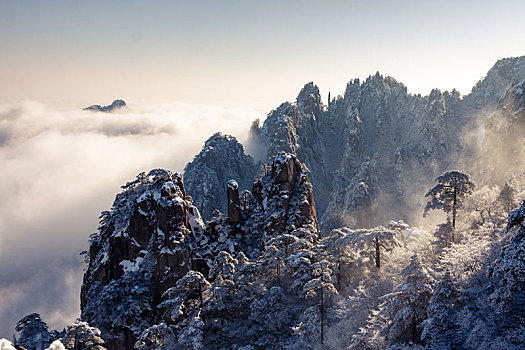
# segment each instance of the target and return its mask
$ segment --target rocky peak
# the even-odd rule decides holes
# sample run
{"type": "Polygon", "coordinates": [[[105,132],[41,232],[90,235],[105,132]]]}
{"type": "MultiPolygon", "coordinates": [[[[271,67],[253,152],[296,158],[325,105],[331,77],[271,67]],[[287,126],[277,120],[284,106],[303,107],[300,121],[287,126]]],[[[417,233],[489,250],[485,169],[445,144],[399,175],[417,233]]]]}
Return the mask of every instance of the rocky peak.
{"type": "Polygon", "coordinates": [[[216,133],[207,140],[202,149],[186,167],[184,174],[185,183],[189,193],[191,193],[193,201],[197,207],[201,209],[202,216],[206,219],[210,219],[214,210],[218,209],[222,212],[227,211],[227,203],[224,198],[226,192],[227,184],[230,179],[235,179],[239,186],[240,191],[250,189],[256,174],[256,166],[252,157],[245,154],[243,146],[233,136],[216,133]]]}
{"type": "Polygon", "coordinates": [[[435,123],[439,124],[442,120],[446,112],[447,106],[444,94],[438,89],[433,89],[428,97],[426,109],[427,109],[427,119],[424,123],[435,123]]]}
{"type": "Polygon", "coordinates": [[[308,169],[299,161],[295,155],[282,151],[272,159],[271,172],[260,178],[254,184],[254,188],[253,192],[255,197],[260,199],[260,206],[261,212],[260,217],[265,221],[265,229],[266,235],[271,236],[303,227],[309,226],[313,227],[316,234],[319,235],[316,208],[314,199],[313,188],[308,176],[308,169]]]}
{"type": "Polygon", "coordinates": [[[302,88],[297,98],[297,106],[300,113],[305,116],[315,119],[320,113],[322,109],[322,105],[320,93],[318,87],[311,82],[309,82],[302,88]]]}
{"type": "Polygon", "coordinates": [[[506,58],[497,61],[495,65],[487,72],[487,75],[474,86],[471,93],[465,97],[466,102],[469,108],[479,111],[484,111],[489,114],[494,112],[500,99],[505,95],[507,89],[523,80],[525,76],[525,56],[518,57],[506,58]]]}
{"type": "Polygon", "coordinates": [[[142,326],[156,320],[158,313],[156,306],[160,302],[162,294],[191,268],[190,247],[202,239],[205,228],[198,210],[186,194],[181,174],[159,169],[139,174],[136,179],[123,186],[123,192],[117,195],[111,210],[102,213],[98,231],[90,237],[89,264],[85,273],[81,293],[81,305],[82,317],[91,324],[99,328],[106,337],[108,349],[128,349],[132,348],[142,326]],[[116,315],[108,315],[108,310],[115,310],[116,315]]]}
{"type": "Polygon", "coordinates": [[[239,190],[238,183],[234,180],[230,180],[228,183],[227,188],[228,216],[230,225],[235,225],[241,220],[241,210],[239,194],[239,190]]]}
{"type": "Polygon", "coordinates": [[[525,109],[525,80],[522,80],[521,82],[515,85],[508,90],[507,91],[504,97],[500,102],[500,109],[509,111],[513,111],[515,114],[522,113],[525,109]]]}
{"type": "Polygon", "coordinates": [[[110,105],[105,106],[97,105],[93,105],[85,108],[82,110],[87,110],[97,112],[102,112],[109,113],[121,108],[126,107],[126,104],[124,100],[118,99],[113,101],[110,105]]]}
{"type": "MultiPolygon", "coordinates": [[[[82,319],[101,330],[108,350],[131,349],[142,331],[164,318],[165,309],[162,305],[167,291],[192,269],[207,277],[215,260],[221,254],[245,254],[254,260],[260,255],[267,240],[281,234],[292,234],[298,230],[297,234],[317,239],[319,231],[312,185],[308,177],[308,169],[300,163],[296,156],[285,152],[281,152],[272,159],[271,167],[258,177],[253,187],[253,195],[246,191],[242,193],[242,204],[239,183],[235,180],[226,181],[226,204],[228,211],[227,217],[217,210],[206,228],[185,186],[182,175],[161,169],[139,174],[135,180],[127,183],[116,197],[111,209],[102,213],[99,230],[90,238],[89,263],[85,273],[81,293],[82,319]]],[[[235,150],[235,139],[217,134],[205,145],[207,152],[215,152],[223,146],[223,139],[235,150]]],[[[215,163],[219,168],[222,163],[215,163]]]]}
{"type": "Polygon", "coordinates": [[[298,112],[297,108],[289,102],[285,102],[277,108],[269,113],[262,127],[263,142],[267,144],[267,152],[266,157],[269,159],[282,150],[293,153],[296,153],[298,149],[296,127],[299,123],[298,112]]]}

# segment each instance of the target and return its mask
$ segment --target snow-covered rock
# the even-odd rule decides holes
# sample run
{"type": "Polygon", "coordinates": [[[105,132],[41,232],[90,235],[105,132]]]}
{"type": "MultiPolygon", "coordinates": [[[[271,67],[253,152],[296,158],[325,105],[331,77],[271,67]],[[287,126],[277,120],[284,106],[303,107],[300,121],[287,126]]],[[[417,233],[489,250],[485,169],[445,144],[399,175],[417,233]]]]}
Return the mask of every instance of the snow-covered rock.
{"type": "Polygon", "coordinates": [[[227,208],[227,204],[225,196],[228,181],[232,179],[238,182],[240,192],[251,188],[252,182],[255,177],[257,168],[252,157],[245,154],[243,147],[234,137],[220,133],[216,133],[206,141],[203,148],[185,168],[184,176],[185,184],[193,199],[193,203],[199,208],[204,219],[210,219],[214,210],[218,209],[222,212],[226,212],[227,208]]]}
{"type": "Polygon", "coordinates": [[[118,99],[113,101],[110,105],[105,106],[97,105],[92,105],[82,109],[84,110],[96,112],[100,112],[109,113],[127,106],[124,100],[118,99]]]}
{"type": "Polygon", "coordinates": [[[82,317],[92,325],[100,329],[108,344],[108,349],[125,348],[132,348],[136,338],[147,324],[151,323],[156,317],[156,307],[163,293],[190,270],[191,264],[189,244],[195,244],[202,239],[205,227],[196,208],[186,193],[181,175],[164,170],[157,169],[149,172],[139,174],[135,180],[123,186],[123,192],[117,195],[111,211],[102,212],[99,230],[90,237],[89,265],[85,273],[81,294],[81,303],[82,317]]]}
{"type": "MultiPolygon", "coordinates": [[[[348,83],[344,96],[338,96],[326,106],[322,104],[318,88],[312,83],[306,84],[299,94],[295,103],[285,102],[269,114],[261,127],[254,124],[251,131],[252,139],[268,149],[267,159],[283,151],[297,155],[308,167],[315,190],[316,204],[325,233],[338,226],[371,227],[387,222],[391,216],[413,221],[411,215],[419,216],[422,209],[420,202],[412,200],[415,196],[422,196],[435,177],[451,168],[475,166],[467,160],[479,150],[480,143],[477,134],[489,115],[497,110],[507,111],[512,101],[514,114],[524,110],[516,100],[507,95],[502,104],[498,105],[508,88],[525,79],[525,58],[519,57],[500,60],[474,88],[470,94],[463,98],[457,90],[443,92],[435,88],[426,96],[409,94],[406,87],[394,79],[377,73],[363,81],[356,79],[348,83]]],[[[508,94],[519,95],[524,91],[518,86],[508,94]]],[[[489,120],[488,128],[495,121],[489,120]]]]}

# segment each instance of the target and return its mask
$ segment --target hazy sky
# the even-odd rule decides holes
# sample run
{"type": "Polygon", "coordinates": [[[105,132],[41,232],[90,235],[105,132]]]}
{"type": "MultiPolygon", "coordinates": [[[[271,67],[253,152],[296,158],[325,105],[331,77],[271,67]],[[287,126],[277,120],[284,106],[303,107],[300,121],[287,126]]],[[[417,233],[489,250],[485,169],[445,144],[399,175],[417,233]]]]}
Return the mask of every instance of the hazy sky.
{"type": "Polygon", "coordinates": [[[364,78],[378,70],[385,75],[390,75],[407,85],[410,92],[428,94],[431,88],[450,89],[456,87],[465,95],[499,58],[523,55],[525,51],[525,0],[476,1],[290,1],[282,0],[250,1],[93,1],[18,1],[2,0],[0,4],[0,102],[15,102],[27,99],[62,105],[83,105],[91,103],[110,103],[115,97],[136,102],[162,102],[175,101],[271,109],[284,100],[293,100],[304,83],[312,80],[320,86],[324,100],[329,90],[334,94],[343,94],[346,82],[355,77],[364,78]]]}

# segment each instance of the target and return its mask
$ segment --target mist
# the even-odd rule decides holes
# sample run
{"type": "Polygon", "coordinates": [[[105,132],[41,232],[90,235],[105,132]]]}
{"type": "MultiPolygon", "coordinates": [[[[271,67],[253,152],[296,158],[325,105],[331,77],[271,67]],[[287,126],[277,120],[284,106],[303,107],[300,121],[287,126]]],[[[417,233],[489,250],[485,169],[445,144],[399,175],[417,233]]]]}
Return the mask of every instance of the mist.
{"type": "Polygon", "coordinates": [[[262,115],[261,111],[250,109],[224,108],[176,103],[149,105],[133,105],[112,114],[98,113],[76,109],[57,109],[32,100],[12,106],[0,106],[0,192],[2,196],[0,203],[0,305],[0,337],[10,337],[18,320],[28,313],[39,312],[51,329],[61,329],[79,316],[79,297],[83,269],[80,252],[88,249],[88,236],[97,230],[99,212],[109,209],[120,187],[140,172],[156,168],[165,168],[174,171],[183,171],[185,165],[200,149],[207,138],[218,131],[235,136],[242,142],[246,140],[251,122],[262,115]]]}

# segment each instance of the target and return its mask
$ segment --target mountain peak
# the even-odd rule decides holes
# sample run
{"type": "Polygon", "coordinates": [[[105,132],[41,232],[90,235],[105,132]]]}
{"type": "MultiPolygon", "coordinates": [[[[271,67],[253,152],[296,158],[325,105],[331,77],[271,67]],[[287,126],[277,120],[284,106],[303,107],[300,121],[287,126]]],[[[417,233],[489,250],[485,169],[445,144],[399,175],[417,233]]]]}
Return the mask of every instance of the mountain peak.
{"type": "Polygon", "coordinates": [[[127,106],[125,101],[121,99],[115,99],[111,104],[106,106],[96,105],[92,105],[83,109],[83,110],[87,110],[95,112],[103,112],[108,113],[112,112],[116,110],[127,106]]]}

